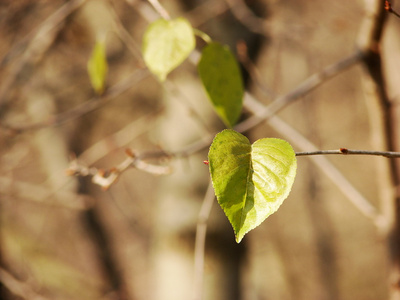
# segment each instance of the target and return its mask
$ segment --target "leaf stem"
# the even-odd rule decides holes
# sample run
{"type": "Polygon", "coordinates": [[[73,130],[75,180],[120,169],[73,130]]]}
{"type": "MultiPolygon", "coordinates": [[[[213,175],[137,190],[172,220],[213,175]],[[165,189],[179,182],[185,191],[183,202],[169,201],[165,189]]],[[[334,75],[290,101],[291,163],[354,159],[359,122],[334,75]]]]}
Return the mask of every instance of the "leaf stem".
{"type": "Polygon", "coordinates": [[[197,36],[204,40],[207,44],[211,43],[212,41],[211,37],[204,32],[196,28],[193,28],[193,33],[197,36]]]}

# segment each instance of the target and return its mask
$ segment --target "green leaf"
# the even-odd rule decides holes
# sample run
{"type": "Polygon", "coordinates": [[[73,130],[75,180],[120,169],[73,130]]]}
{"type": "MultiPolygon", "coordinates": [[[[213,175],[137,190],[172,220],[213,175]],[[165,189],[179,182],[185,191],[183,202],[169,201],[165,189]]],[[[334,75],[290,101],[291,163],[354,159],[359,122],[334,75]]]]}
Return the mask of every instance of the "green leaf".
{"type": "Polygon", "coordinates": [[[217,113],[223,121],[228,127],[233,127],[239,118],[242,108],[244,90],[243,86],[243,82],[239,66],[234,56],[227,46],[223,46],[217,43],[210,43],[203,49],[201,58],[198,67],[198,72],[199,74],[208,96],[212,103],[217,113]]]}
{"type": "Polygon", "coordinates": [[[92,86],[97,94],[102,94],[105,89],[105,83],[108,70],[108,66],[106,58],[105,43],[104,41],[100,41],[98,40],[95,45],[90,58],[87,65],[88,72],[92,86]]]}
{"type": "Polygon", "coordinates": [[[251,145],[247,138],[234,130],[228,129],[217,134],[210,148],[208,157],[211,176],[217,199],[229,220],[234,230],[237,243],[241,241],[245,234],[259,225],[270,215],[276,211],[287,197],[290,191],[295,178],[297,165],[295,153],[289,143],[283,140],[274,138],[262,138],[251,145]]]}
{"type": "Polygon", "coordinates": [[[182,63],[189,55],[193,50],[195,46],[195,39],[192,27],[186,19],[182,18],[176,18],[178,19],[170,20],[160,19],[149,25],[144,35],[142,49],[144,60],[150,71],[158,77],[160,81],[164,81],[169,72],[170,72],[182,63]]]}

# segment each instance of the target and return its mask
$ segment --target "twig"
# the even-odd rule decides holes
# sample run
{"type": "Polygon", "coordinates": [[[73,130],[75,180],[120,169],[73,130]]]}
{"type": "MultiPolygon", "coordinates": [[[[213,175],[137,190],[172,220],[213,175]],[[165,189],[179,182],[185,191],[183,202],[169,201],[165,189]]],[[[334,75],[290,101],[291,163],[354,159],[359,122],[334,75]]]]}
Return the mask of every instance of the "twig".
{"type": "Polygon", "coordinates": [[[128,144],[136,138],[145,133],[155,126],[155,122],[152,120],[159,115],[160,111],[157,111],[140,117],[129,124],[125,126],[120,130],[106,137],[92,145],[79,155],[78,160],[88,165],[92,165],[99,160],[111,152],[128,146],[128,144]]]}
{"type": "Polygon", "coordinates": [[[69,15],[83,4],[87,0],[73,0],[67,2],[46,19],[36,30],[35,34],[30,41],[28,46],[23,55],[12,68],[10,73],[5,76],[3,76],[5,79],[0,87],[0,111],[8,102],[7,94],[9,90],[13,85],[18,75],[27,64],[46,51],[54,39],[59,26],[65,19],[69,15]]]}
{"type": "Polygon", "coordinates": [[[77,194],[72,192],[59,190],[60,191],[55,192],[43,186],[31,183],[16,180],[11,177],[0,176],[0,199],[4,199],[9,195],[13,197],[13,198],[24,199],[46,205],[56,207],[65,208],[73,210],[86,210],[93,205],[93,199],[89,196],[81,194],[77,194]],[[54,200],[56,194],[57,201],[54,200]]]}
{"type": "Polygon", "coordinates": [[[111,16],[113,17],[115,30],[117,34],[127,47],[134,56],[134,57],[138,59],[142,59],[142,57],[140,47],[132,37],[128,30],[125,28],[118,15],[116,12],[116,10],[114,2],[110,0],[109,3],[112,8],[110,11],[111,16]]]}
{"type": "Polygon", "coordinates": [[[10,292],[16,296],[23,298],[21,299],[32,300],[47,300],[49,299],[45,297],[36,293],[27,283],[22,282],[18,280],[11,274],[9,272],[2,268],[0,268],[0,281],[4,287],[6,287],[10,292]]]}
{"type": "MultiPolygon", "coordinates": [[[[274,115],[292,102],[306,95],[319,86],[327,80],[339,74],[350,67],[361,61],[363,57],[363,52],[356,50],[355,52],[333,64],[325,68],[321,71],[310,76],[294,89],[288,93],[275,99],[272,103],[267,106],[259,107],[259,110],[252,112],[255,114],[236,126],[235,127],[236,130],[242,132],[249,130],[274,115]]],[[[246,92],[244,104],[246,108],[246,99],[250,96],[246,92]]]]}
{"type": "MultiPolygon", "coordinates": [[[[79,176],[83,177],[87,176],[91,176],[94,184],[101,186],[103,190],[107,190],[119,179],[120,175],[130,168],[134,168],[156,175],[164,175],[169,174],[173,171],[170,166],[155,165],[145,162],[145,159],[151,158],[153,153],[147,153],[143,155],[138,155],[129,149],[126,149],[126,159],[116,166],[108,170],[93,168],[95,167],[88,167],[82,164],[76,159],[72,159],[69,167],[66,171],[66,174],[70,176],[79,176]]],[[[168,157],[168,153],[162,152],[156,156],[168,157]]]]}
{"type": "MultiPolygon", "coordinates": [[[[326,157],[322,156],[313,156],[309,158],[338,188],[359,211],[367,217],[371,219],[378,229],[385,233],[388,225],[385,220],[361,193],[349,182],[337,168],[332,165],[326,157]]],[[[276,131],[279,132],[282,136],[291,141],[291,143],[303,151],[310,151],[314,152],[320,150],[300,133],[276,116],[268,114],[266,119],[268,124],[276,131]]],[[[254,114],[267,109],[267,106],[265,106],[255,99],[249,94],[247,94],[246,108],[254,114]]],[[[237,125],[241,130],[243,126],[237,125]]]]}
{"type": "Polygon", "coordinates": [[[53,116],[47,120],[39,122],[26,124],[16,124],[1,122],[2,127],[17,133],[30,130],[35,130],[51,126],[57,126],[76,119],[99,108],[134,86],[146,78],[150,75],[148,69],[137,69],[129,76],[119,82],[109,89],[100,97],[94,97],[80,105],[65,112],[53,116]]]}
{"type": "Polygon", "coordinates": [[[268,31],[267,30],[268,22],[265,20],[255,15],[246,5],[243,0],[225,0],[228,4],[232,13],[238,21],[251,31],[258,34],[266,36],[268,31]]]}
{"type": "MultiPolygon", "coordinates": [[[[332,165],[328,159],[324,156],[311,156],[310,159],[331,181],[347,198],[358,210],[368,218],[371,219],[374,224],[382,233],[386,233],[387,227],[387,220],[381,215],[378,212],[360,192],[350,183],[336,167],[332,165]]],[[[284,137],[289,140],[298,148],[305,150],[319,151],[315,145],[314,145],[297,131],[279,118],[274,116],[268,120],[268,124],[271,126],[284,137]]]]}
{"type": "Polygon", "coordinates": [[[396,17],[400,18],[400,14],[398,13],[394,10],[393,9],[390,2],[386,0],[385,3],[385,10],[386,10],[391,13],[395,15],[396,17]]]}
{"type": "Polygon", "coordinates": [[[207,226],[208,219],[215,199],[213,186],[210,180],[199,214],[196,231],[195,247],[194,254],[194,276],[193,299],[196,300],[200,300],[203,298],[202,296],[204,268],[204,261],[205,245],[207,226]]]}
{"type": "Polygon", "coordinates": [[[153,7],[161,17],[167,20],[170,20],[171,18],[169,14],[165,8],[160,4],[158,0],[148,0],[148,1],[153,7]]]}
{"type": "Polygon", "coordinates": [[[346,155],[362,155],[377,156],[381,156],[389,158],[399,158],[400,156],[400,152],[380,151],[358,150],[353,150],[345,148],[341,148],[337,150],[320,150],[316,151],[300,152],[296,152],[296,156],[301,156],[322,155],[335,155],[339,154],[346,155]]]}
{"type": "Polygon", "coordinates": [[[239,61],[249,74],[252,80],[258,88],[260,88],[263,93],[268,97],[272,99],[276,97],[275,93],[270,89],[267,86],[263,81],[262,76],[259,71],[251,60],[248,54],[248,51],[247,46],[244,40],[242,40],[237,43],[236,47],[239,61]]]}
{"type": "Polygon", "coordinates": [[[198,27],[204,24],[210,20],[215,18],[220,15],[224,13],[229,9],[228,5],[223,1],[207,0],[209,1],[201,1],[198,6],[189,12],[185,13],[185,17],[190,20],[193,27],[198,27]]]}

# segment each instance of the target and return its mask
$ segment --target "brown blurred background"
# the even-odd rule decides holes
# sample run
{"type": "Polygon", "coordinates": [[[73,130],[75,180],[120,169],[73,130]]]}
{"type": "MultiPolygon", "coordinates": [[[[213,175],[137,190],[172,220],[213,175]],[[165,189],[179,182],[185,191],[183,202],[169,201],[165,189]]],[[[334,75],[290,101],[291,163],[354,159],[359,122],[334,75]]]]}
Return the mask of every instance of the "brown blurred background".
{"type": "MultiPolygon", "coordinates": [[[[147,25],[159,16],[147,1],[130,0],[52,1],[2,0],[0,4],[0,180],[1,238],[0,276],[3,299],[150,299],[159,300],[199,299],[193,294],[194,248],[197,219],[209,180],[208,168],[202,162],[207,159],[207,147],[189,156],[152,163],[173,166],[172,175],[158,176],[133,168],[126,172],[106,192],[86,177],[65,176],[74,153],[83,166],[110,169],[125,159],[126,147],[141,153],[163,150],[174,153],[208,135],[223,129],[203,91],[194,65],[187,61],[170,74],[166,83],[161,84],[145,70],[140,53],[141,40],[147,25]],[[91,87],[86,66],[97,37],[106,34],[108,69],[106,96],[97,97],[91,87]]],[[[373,222],[352,205],[345,194],[306,157],[299,157],[297,178],[290,196],[279,210],[236,245],[232,229],[219,206],[213,206],[208,224],[205,252],[203,299],[233,300],[388,299],[390,263],[387,238],[373,222]]],[[[162,4],[172,17],[184,16],[196,27],[221,43],[228,44],[235,53],[239,42],[246,42],[250,63],[244,63],[243,69],[247,90],[260,102],[268,104],[277,96],[290,92],[309,76],[352,53],[356,47],[367,1],[246,0],[163,0],[162,4]]],[[[384,150],[376,105],[366,100],[361,64],[356,64],[281,111],[278,116],[321,149],[339,148],[384,150]]],[[[377,210],[390,215],[391,188],[387,178],[387,159],[381,157],[349,156],[330,156],[329,160],[377,210]]],[[[387,92],[391,99],[398,99],[400,77],[400,20],[389,14],[381,47],[385,60],[385,71],[388,79],[387,92]]],[[[283,137],[266,123],[246,132],[251,141],[264,137],[283,137]]],[[[205,42],[197,39],[198,50],[205,42]]],[[[245,109],[242,120],[251,115],[245,109]]]]}

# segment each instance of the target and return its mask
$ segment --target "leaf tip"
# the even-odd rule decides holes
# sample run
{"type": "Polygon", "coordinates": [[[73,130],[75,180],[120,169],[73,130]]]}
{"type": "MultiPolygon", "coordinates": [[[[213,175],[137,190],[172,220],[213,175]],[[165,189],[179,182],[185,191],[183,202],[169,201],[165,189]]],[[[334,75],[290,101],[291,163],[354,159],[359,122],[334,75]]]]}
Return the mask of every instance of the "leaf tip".
{"type": "Polygon", "coordinates": [[[236,243],[239,244],[242,240],[244,236],[245,235],[236,235],[236,243]]]}

